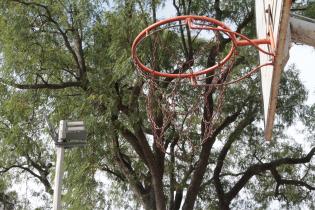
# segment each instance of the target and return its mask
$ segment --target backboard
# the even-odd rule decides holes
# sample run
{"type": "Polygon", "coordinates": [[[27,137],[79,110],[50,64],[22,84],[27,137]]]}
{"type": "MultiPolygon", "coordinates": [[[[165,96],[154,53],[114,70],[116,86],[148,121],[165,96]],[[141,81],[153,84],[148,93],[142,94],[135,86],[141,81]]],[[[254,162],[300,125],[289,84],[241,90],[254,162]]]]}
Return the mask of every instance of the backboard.
{"type": "Polygon", "coordinates": [[[266,140],[271,140],[277,102],[278,92],[281,73],[289,57],[289,48],[291,43],[289,21],[290,23],[290,10],[292,2],[291,0],[255,0],[256,22],[257,35],[258,39],[269,38],[273,44],[269,45],[260,45],[263,49],[274,53],[276,57],[269,56],[263,53],[259,53],[260,62],[261,64],[269,62],[273,60],[274,65],[261,68],[261,84],[262,90],[265,125],[265,136],[266,140]]]}

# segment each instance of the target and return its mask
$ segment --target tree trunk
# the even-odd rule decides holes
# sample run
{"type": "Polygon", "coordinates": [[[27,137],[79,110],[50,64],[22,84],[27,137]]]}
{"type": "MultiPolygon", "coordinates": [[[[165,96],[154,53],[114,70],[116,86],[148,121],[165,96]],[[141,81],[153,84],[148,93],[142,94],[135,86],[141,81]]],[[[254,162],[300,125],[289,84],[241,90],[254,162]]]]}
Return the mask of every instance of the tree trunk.
{"type": "Polygon", "coordinates": [[[230,210],[229,203],[225,202],[224,200],[220,200],[219,203],[219,209],[222,210],[230,210]]]}
{"type": "Polygon", "coordinates": [[[163,189],[163,181],[162,179],[163,175],[159,176],[157,176],[154,174],[152,174],[152,180],[154,191],[155,196],[156,208],[158,210],[166,210],[166,201],[163,189]]]}
{"type": "Polygon", "coordinates": [[[156,210],[156,208],[155,195],[154,190],[151,186],[150,189],[148,193],[143,200],[144,200],[144,206],[143,204],[144,209],[149,210],[156,210]]]}

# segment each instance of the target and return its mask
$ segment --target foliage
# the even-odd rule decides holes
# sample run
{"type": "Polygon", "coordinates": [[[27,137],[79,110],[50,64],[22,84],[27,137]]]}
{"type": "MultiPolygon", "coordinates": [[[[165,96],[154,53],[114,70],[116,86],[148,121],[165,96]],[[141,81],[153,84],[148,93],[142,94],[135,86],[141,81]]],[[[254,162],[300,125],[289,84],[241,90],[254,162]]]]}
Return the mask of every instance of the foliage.
{"type": "MultiPolygon", "coordinates": [[[[277,119],[272,142],[266,143],[263,137],[263,122],[259,78],[256,74],[238,84],[233,84],[225,90],[222,110],[210,103],[220,98],[217,90],[211,91],[210,86],[195,88],[187,84],[176,90],[180,94],[172,98],[176,104],[176,111],[186,111],[197,102],[199,112],[186,118],[164,111],[169,110],[168,91],[174,90],[166,82],[155,93],[149,83],[140,76],[132,62],[130,48],[134,39],[141,30],[157,20],[164,5],[172,3],[177,15],[189,14],[204,15],[222,20],[250,37],[255,37],[253,0],[235,1],[153,1],[122,0],[106,1],[69,0],[65,1],[33,0],[5,0],[0,2],[0,49],[1,53],[0,82],[0,173],[8,176],[5,180],[0,179],[0,193],[7,192],[7,187],[22,179],[21,173],[31,175],[46,191],[39,194],[51,197],[55,161],[52,134],[45,124],[46,117],[56,126],[61,119],[72,120],[85,120],[89,134],[87,147],[66,150],[63,205],[67,209],[109,209],[113,207],[128,209],[181,209],[238,209],[266,209],[271,201],[278,200],[288,208],[304,205],[312,208],[314,196],[314,163],[312,159],[314,152],[314,106],[307,106],[303,104],[307,97],[307,92],[298,77],[299,73],[294,65],[282,74],[277,119]],[[285,133],[298,120],[302,120],[309,132],[311,147],[306,149],[285,133]],[[213,124],[213,132],[205,133],[205,122],[210,122],[217,111],[218,116],[213,124]],[[165,126],[164,134],[157,133],[152,125],[165,126]],[[150,116],[148,105],[149,101],[154,105],[150,116]],[[168,124],[166,120],[172,116],[172,122],[168,124]]],[[[148,38],[139,49],[139,57],[150,65],[166,69],[186,64],[192,58],[199,56],[195,64],[203,68],[213,65],[231,46],[230,40],[224,35],[218,42],[200,37],[191,40],[187,32],[183,36],[177,31],[169,29],[156,34],[158,41],[148,38]],[[153,49],[166,50],[157,54],[153,49]],[[154,57],[159,62],[153,63],[154,57]]],[[[257,51],[249,47],[239,48],[230,79],[235,79],[257,65],[257,51]]],[[[17,206],[19,202],[13,193],[12,198],[17,206]]],[[[210,84],[215,80],[209,79],[205,82],[210,84]]]]}

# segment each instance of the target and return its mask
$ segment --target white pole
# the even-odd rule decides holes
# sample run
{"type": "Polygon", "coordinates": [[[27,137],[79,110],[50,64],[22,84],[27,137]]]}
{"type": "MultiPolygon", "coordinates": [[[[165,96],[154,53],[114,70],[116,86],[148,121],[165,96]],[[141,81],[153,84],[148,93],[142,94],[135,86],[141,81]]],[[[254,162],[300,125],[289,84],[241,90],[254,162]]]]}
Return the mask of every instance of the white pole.
{"type": "MultiPolygon", "coordinates": [[[[55,181],[54,186],[53,205],[53,210],[61,210],[61,194],[62,186],[63,170],[64,150],[64,146],[60,145],[57,145],[56,148],[56,156],[57,154],[56,161],[56,166],[55,181]]],[[[58,142],[62,142],[65,138],[65,133],[66,123],[63,119],[60,123],[59,129],[58,142]]]]}
{"type": "Polygon", "coordinates": [[[57,156],[56,165],[55,184],[54,189],[53,206],[53,210],[61,210],[61,193],[62,185],[63,169],[64,151],[64,147],[62,146],[57,146],[56,150],[57,156]]]}

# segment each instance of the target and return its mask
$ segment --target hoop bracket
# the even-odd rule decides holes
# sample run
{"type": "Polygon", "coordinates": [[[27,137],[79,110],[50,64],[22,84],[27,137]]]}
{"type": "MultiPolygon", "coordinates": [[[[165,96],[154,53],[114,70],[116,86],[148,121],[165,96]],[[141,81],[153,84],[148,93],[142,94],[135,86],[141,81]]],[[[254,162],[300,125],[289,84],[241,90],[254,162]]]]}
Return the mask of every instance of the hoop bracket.
{"type": "Polygon", "coordinates": [[[251,41],[245,40],[237,40],[236,42],[237,46],[249,46],[253,44],[253,43],[257,45],[261,45],[264,44],[268,45],[272,45],[272,41],[270,39],[266,38],[267,39],[252,39],[251,41]]]}

